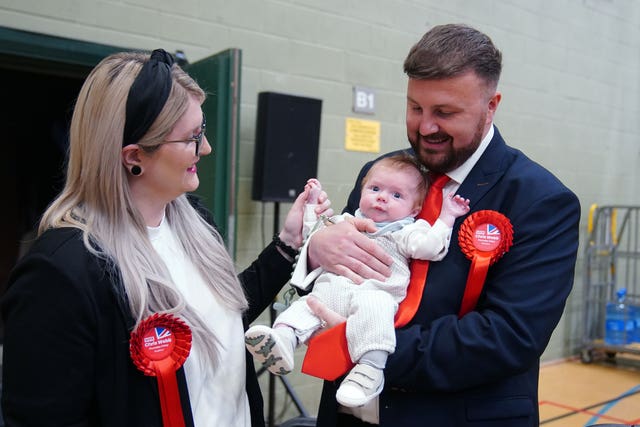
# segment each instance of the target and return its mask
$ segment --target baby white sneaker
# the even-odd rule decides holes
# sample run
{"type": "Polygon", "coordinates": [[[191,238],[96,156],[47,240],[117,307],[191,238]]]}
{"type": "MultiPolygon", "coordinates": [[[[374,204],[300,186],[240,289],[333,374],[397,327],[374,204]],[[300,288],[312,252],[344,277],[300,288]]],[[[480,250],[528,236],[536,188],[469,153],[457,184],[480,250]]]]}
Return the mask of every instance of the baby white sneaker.
{"type": "Polygon", "coordinates": [[[384,385],[384,371],[365,364],[360,363],[355,365],[343,381],[337,391],[336,396],[337,401],[342,405],[348,407],[359,407],[366,404],[381,393],[384,385]]]}
{"type": "Polygon", "coordinates": [[[294,350],[292,344],[278,334],[276,330],[264,325],[256,325],[249,328],[245,333],[245,343],[246,347],[256,360],[262,364],[267,370],[276,375],[285,375],[291,372],[294,366],[294,350]]]}

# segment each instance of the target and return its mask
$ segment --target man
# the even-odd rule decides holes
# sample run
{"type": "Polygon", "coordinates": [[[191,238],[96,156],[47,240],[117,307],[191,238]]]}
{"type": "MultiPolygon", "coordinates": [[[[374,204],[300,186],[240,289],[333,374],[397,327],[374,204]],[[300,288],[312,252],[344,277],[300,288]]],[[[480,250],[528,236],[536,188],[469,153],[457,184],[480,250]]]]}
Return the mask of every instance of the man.
{"type": "MultiPolygon", "coordinates": [[[[579,231],[580,206],[576,196],[548,171],[505,143],[492,121],[502,96],[497,90],[501,69],[501,54],[485,34],[465,25],[442,25],[432,29],[410,50],[403,68],[408,76],[406,121],[408,138],[415,154],[430,171],[446,174],[450,179],[442,191],[447,194],[453,191],[471,200],[471,216],[476,212],[490,210],[504,215],[513,226],[513,244],[504,255],[489,267],[481,294],[469,313],[462,315],[460,309],[472,263],[460,247],[458,233],[466,217],[457,218],[449,252],[442,261],[431,263],[417,312],[406,325],[396,330],[397,345],[385,368],[385,387],[375,404],[353,409],[339,407],[335,400],[336,382],[325,381],[317,426],[352,426],[376,424],[383,426],[539,426],[538,389],[539,360],[561,316],[573,283],[579,231]]],[[[310,263],[357,280],[387,275],[388,259],[349,223],[343,223],[320,230],[310,240],[308,251],[310,263]]],[[[350,197],[346,211],[353,212],[359,197],[359,181],[350,197]]],[[[323,319],[332,315],[323,307],[311,307],[323,319]]],[[[360,174],[360,179],[371,165],[367,163],[360,174]]]]}

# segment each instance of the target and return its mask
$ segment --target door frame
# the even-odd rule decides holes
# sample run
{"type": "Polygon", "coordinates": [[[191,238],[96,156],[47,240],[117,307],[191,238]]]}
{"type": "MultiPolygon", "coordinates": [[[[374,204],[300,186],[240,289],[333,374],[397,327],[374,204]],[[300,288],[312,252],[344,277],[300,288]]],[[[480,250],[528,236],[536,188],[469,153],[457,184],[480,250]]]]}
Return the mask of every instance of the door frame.
{"type": "Polygon", "coordinates": [[[229,48],[185,66],[185,68],[208,95],[202,108],[212,126],[207,126],[207,138],[212,147],[212,154],[201,158],[199,166],[200,185],[195,192],[202,197],[204,204],[213,214],[219,230],[225,241],[228,251],[234,259],[236,254],[238,172],[241,73],[241,49],[229,48]]]}
{"type": "Polygon", "coordinates": [[[0,27],[0,61],[3,67],[33,71],[42,71],[42,64],[47,63],[46,72],[71,76],[86,76],[93,67],[106,56],[119,51],[133,50],[128,48],[71,39],[3,27],[0,27]]]}

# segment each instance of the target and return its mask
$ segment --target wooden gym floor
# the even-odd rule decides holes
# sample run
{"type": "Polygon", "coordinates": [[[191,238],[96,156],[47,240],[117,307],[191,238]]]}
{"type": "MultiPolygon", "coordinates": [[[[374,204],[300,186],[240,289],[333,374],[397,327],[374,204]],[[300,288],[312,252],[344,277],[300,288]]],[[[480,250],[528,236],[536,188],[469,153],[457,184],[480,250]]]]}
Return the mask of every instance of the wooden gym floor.
{"type": "Polygon", "coordinates": [[[640,425],[640,357],[631,353],[619,353],[613,358],[597,358],[590,364],[582,363],[579,358],[545,364],[541,366],[540,374],[539,393],[540,425],[546,427],[582,427],[598,424],[640,425]]]}

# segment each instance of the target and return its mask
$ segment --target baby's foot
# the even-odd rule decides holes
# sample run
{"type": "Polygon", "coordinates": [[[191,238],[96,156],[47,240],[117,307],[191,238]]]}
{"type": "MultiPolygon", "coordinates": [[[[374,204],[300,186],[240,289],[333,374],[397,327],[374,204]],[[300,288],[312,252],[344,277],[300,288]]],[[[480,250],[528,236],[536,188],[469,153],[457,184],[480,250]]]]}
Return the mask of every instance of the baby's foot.
{"type": "Polygon", "coordinates": [[[336,393],[336,399],[342,405],[348,407],[358,407],[363,406],[381,393],[384,385],[384,377],[383,370],[375,368],[358,362],[342,382],[336,393]]]}
{"type": "Polygon", "coordinates": [[[253,356],[255,360],[261,363],[267,370],[276,375],[285,375],[291,372],[294,366],[294,357],[292,345],[278,334],[276,330],[263,325],[256,325],[249,328],[245,333],[245,343],[248,350],[253,356]]]}

